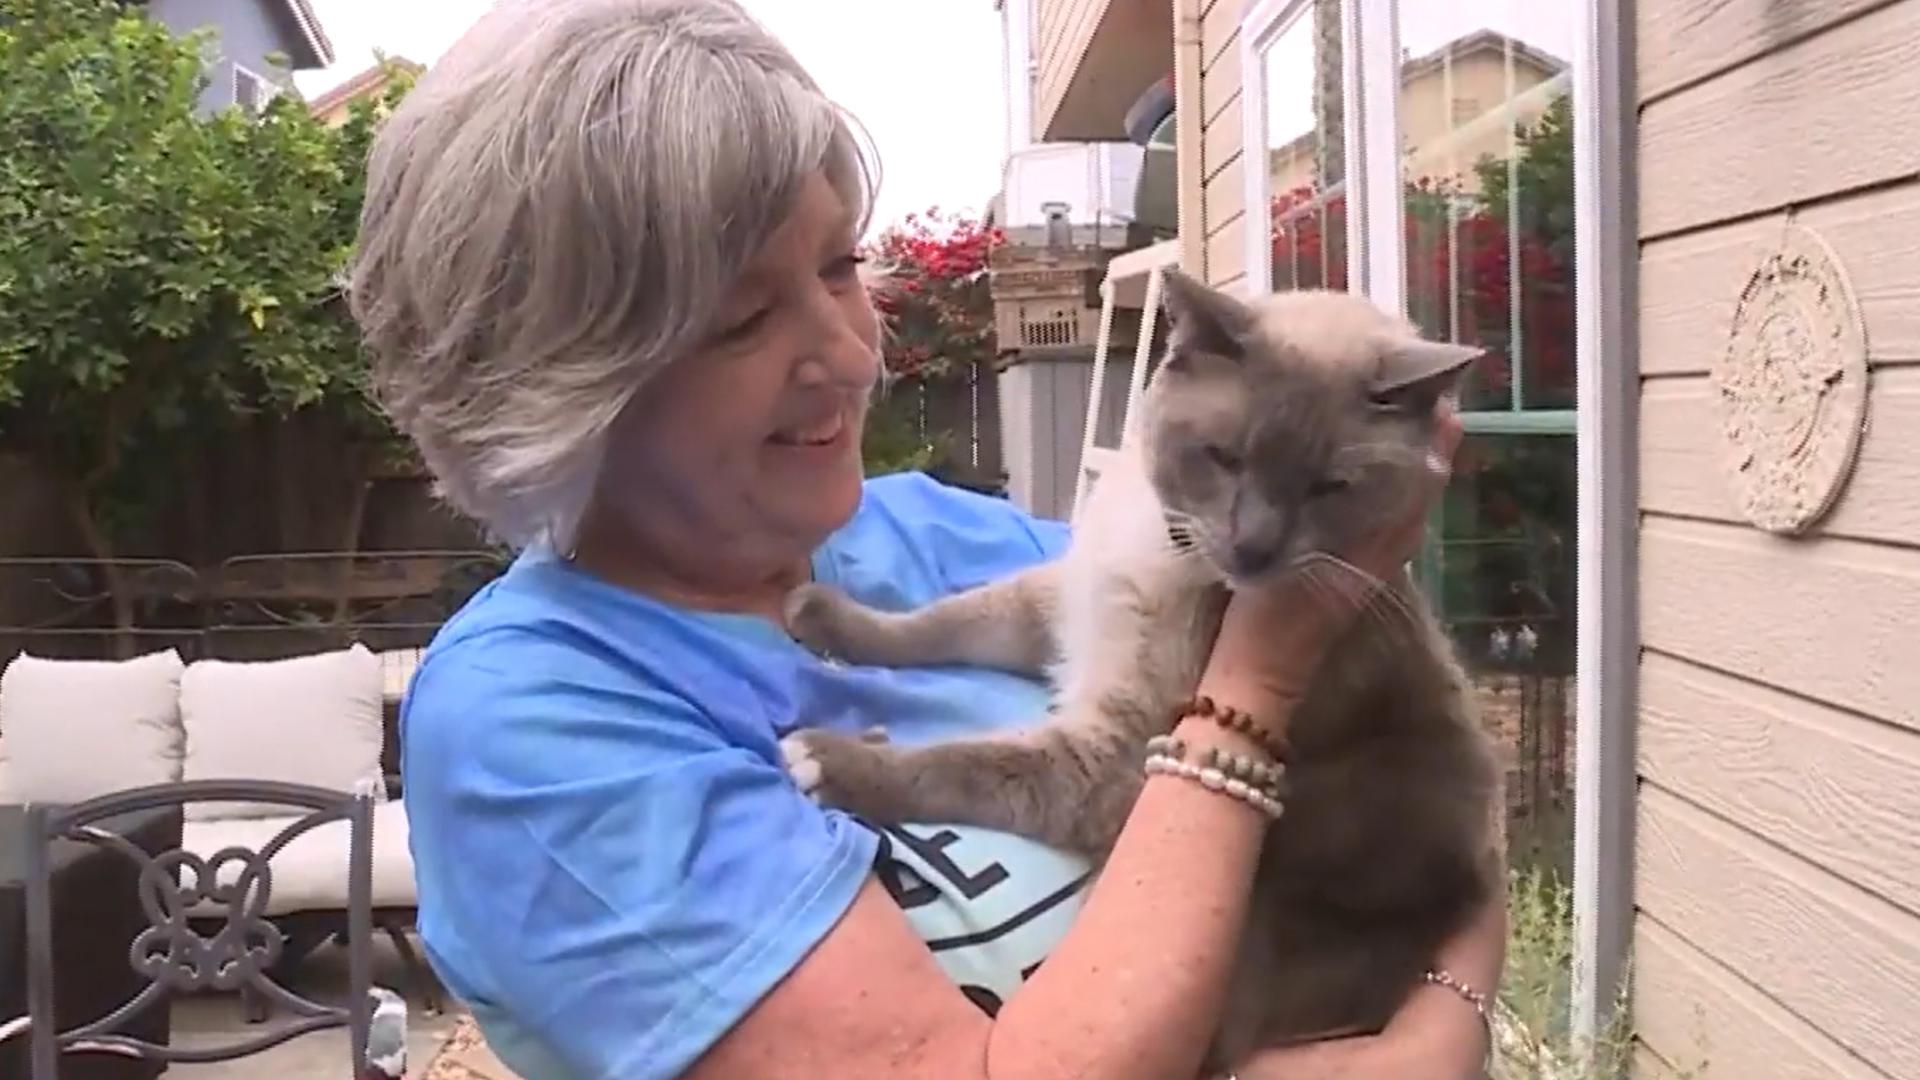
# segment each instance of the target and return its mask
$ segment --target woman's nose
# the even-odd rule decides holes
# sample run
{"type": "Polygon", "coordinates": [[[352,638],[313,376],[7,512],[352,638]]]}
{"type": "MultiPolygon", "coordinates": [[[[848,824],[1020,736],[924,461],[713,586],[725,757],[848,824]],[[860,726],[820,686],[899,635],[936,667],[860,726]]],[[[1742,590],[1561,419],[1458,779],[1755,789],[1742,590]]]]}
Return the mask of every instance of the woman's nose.
{"type": "Polygon", "coordinates": [[[802,379],[866,389],[877,381],[881,364],[879,349],[873,337],[858,324],[858,313],[841,300],[822,290],[824,300],[814,305],[817,316],[811,322],[808,344],[801,370],[802,379]]]}

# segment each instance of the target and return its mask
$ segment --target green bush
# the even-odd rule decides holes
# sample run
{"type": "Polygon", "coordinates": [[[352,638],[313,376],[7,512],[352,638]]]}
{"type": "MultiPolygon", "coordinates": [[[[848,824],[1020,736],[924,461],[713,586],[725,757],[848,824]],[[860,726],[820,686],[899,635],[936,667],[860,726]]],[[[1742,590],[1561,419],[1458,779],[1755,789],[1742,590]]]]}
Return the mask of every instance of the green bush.
{"type": "MultiPolygon", "coordinates": [[[[1608,1024],[1590,1040],[1574,1037],[1569,1024],[1574,947],[1572,892],[1559,875],[1548,869],[1526,868],[1510,873],[1508,895],[1508,940],[1501,989],[1495,1012],[1495,1057],[1490,1080],[1617,1080],[1627,1075],[1635,1042],[1626,984],[1619,988],[1608,1024]]],[[[1690,1080],[1705,1066],[1702,1061],[1675,1073],[1677,1080],[1690,1080]]]]}

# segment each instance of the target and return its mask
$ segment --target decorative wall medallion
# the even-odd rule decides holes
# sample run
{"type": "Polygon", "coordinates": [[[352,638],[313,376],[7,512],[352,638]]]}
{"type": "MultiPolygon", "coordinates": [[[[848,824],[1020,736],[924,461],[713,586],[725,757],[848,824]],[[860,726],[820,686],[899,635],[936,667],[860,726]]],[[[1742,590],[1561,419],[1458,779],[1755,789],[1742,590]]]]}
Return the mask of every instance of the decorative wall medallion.
{"type": "Polygon", "coordinates": [[[1764,258],[1745,286],[1733,318],[1728,344],[1711,372],[1721,411],[1723,439],[1735,500],[1751,523],[1775,533],[1798,534],[1819,519],[1835,503],[1853,468],[1866,421],[1869,377],[1865,323],[1845,272],[1827,244],[1813,231],[1790,223],[1778,249],[1764,258]]]}

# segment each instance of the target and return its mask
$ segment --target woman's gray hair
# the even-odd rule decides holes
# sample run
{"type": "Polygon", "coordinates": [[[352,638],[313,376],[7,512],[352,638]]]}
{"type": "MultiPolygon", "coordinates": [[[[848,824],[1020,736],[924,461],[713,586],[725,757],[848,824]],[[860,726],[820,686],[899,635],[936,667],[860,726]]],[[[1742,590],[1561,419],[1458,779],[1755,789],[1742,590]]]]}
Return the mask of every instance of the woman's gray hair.
{"type": "Polygon", "coordinates": [[[380,130],[371,155],[358,249],[351,272],[351,303],[373,354],[375,394],[399,428],[416,442],[445,499],[510,544],[570,546],[600,467],[607,429],[638,387],[693,345],[715,316],[724,292],[787,215],[807,174],[823,169],[864,230],[875,182],[866,145],[851,118],[827,100],[787,50],[732,0],[510,0],[484,16],[412,90],[380,130]]]}

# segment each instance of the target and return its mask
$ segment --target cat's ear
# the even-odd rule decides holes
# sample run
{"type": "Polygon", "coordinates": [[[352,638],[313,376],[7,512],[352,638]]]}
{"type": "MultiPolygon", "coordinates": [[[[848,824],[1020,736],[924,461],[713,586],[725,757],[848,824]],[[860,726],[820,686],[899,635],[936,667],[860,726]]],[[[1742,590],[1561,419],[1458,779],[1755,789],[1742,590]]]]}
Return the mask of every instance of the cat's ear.
{"type": "Polygon", "coordinates": [[[1248,305],[1226,293],[1209,287],[1174,266],[1163,271],[1162,302],[1168,322],[1169,361],[1174,362],[1196,354],[1217,356],[1237,360],[1243,356],[1256,322],[1255,313],[1248,305]]]}
{"type": "Polygon", "coordinates": [[[1401,337],[1387,344],[1380,351],[1379,365],[1368,389],[1373,404],[1378,408],[1420,416],[1430,413],[1440,398],[1455,389],[1469,365],[1487,353],[1483,347],[1401,337]]]}

